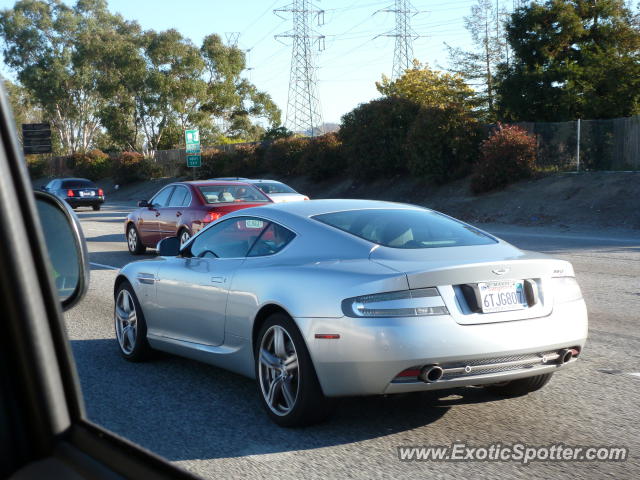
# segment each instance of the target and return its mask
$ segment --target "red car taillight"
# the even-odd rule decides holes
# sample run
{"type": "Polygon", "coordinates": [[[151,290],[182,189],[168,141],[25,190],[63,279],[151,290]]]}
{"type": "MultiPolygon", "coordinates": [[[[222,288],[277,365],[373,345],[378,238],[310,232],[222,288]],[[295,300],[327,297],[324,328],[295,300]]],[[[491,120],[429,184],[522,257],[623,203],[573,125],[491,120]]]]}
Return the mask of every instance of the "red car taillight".
{"type": "Polygon", "coordinates": [[[70,188],[67,192],[67,196],[69,197],[73,197],[75,196],[73,191],[70,188]]]}
{"type": "Polygon", "coordinates": [[[220,218],[221,216],[221,214],[220,213],[210,212],[208,213],[207,213],[203,220],[204,223],[210,223],[220,218]]]}
{"type": "Polygon", "coordinates": [[[98,191],[98,196],[104,196],[104,192],[103,189],[99,188],[98,191]]]}

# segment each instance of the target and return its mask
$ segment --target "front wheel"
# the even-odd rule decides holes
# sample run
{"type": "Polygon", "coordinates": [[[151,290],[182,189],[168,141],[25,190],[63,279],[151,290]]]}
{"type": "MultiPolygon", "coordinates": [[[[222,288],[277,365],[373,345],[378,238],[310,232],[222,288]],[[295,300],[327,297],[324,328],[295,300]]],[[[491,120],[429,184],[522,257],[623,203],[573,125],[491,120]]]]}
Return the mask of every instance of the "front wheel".
{"type": "Polygon", "coordinates": [[[147,328],[145,318],[135,293],[131,285],[125,281],[119,286],[115,296],[114,319],[116,337],[119,347],[121,355],[126,359],[133,362],[139,362],[148,359],[151,355],[151,348],[148,343],[147,338],[147,328]]]}
{"type": "Polygon", "coordinates": [[[136,228],[134,225],[129,225],[127,232],[127,243],[129,252],[134,255],[140,255],[146,251],[146,247],[142,243],[140,237],[136,228]]]}
{"type": "Polygon", "coordinates": [[[485,388],[489,391],[497,395],[507,397],[515,397],[524,395],[538,390],[545,386],[550,380],[553,374],[552,372],[547,374],[539,375],[515,380],[507,382],[496,384],[485,385],[485,388]]]}
{"type": "Polygon", "coordinates": [[[309,425],[323,420],[331,413],[331,402],[323,394],[306,345],[294,322],[285,313],[275,313],[268,318],[258,334],[255,347],[255,368],[258,381],[258,391],[264,407],[271,419],[277,424],[284,427],[295,427],[309,425]]]}

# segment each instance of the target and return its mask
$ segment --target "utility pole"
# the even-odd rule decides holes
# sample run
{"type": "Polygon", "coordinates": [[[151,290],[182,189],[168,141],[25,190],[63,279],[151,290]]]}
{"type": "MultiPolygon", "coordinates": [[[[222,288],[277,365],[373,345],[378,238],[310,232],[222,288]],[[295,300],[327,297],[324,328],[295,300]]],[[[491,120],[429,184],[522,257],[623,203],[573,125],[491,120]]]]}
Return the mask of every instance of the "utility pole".
{"type": "Polygon", "coordinates": [[[313,25],[322,26],[324,22],[324,11],[315,6],[311,0],[294,0],[291,4],[273,11],[281,18],[285,18],[281,14],[291,14],[293,23],[292,30],[275,36],[276,39],[289,38],[293,39],[286,123],[293,132],[307,132],[312,136],[322,132],[323,123],[320,105],[314,52],[317,44],[317,51],[323,51],[325,37],[314,30],[313,25]]]}
{"type": "Polygon", "coordinates": [[[414,58],[413,47],[413,40],[419,38],[412,29],[410,19],[418,13],[414,8],[409,0],[395,0],[394,5],[374,13],[382,12],[395,13],[395,29],[391,32],[376,37],[384,36],[395,38],[395,43],[393,65],[392,78],[395,79],[403,75],[407,69],[412,67],[414,58]]]}

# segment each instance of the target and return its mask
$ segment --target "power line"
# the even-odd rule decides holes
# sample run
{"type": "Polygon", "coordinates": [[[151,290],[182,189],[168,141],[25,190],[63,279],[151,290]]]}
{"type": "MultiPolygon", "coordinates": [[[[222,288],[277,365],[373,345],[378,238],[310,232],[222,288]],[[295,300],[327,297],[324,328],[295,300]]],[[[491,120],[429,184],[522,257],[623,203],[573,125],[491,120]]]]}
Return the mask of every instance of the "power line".
{"type": "Polygon", "coordinates": [[[299,132],[308,132],[311,136],[315,135],[317,129],[321,129],[323,125],[318,92],[317,76],[312,45],[317,44],[320,51],[324,48],[324,36],[316,32],[312,26],[314,19],[320,27],[324,22],[324,11],[316,7],[311,0],[295,0],[290,4],[274,11],[275,15],[286,14],[292,14],[293,30],[275,36],[276,39],[289,38],[293,40],[286,121],[291,130],[299,132]]]}

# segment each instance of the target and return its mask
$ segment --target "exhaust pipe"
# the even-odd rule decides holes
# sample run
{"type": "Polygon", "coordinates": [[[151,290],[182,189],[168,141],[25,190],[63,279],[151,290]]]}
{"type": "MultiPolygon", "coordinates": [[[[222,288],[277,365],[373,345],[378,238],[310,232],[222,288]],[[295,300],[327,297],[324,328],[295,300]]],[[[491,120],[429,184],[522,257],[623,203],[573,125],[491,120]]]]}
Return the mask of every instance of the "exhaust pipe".
{"type": "Polygon", "coordinates": [[[420,373],[419,378],[426,383],[432,383],[437,381],[441,379],[443,375],[444,371],[440,366],[436,365],[429,365],[422,368],[420,373]]]}
{"type": "Polygon", "coordinates": [[[563,365],[569,362],[573,357],[573,353],[572,349],[563,349],[559,354],[558,363],[562,365],[563,365]]]}

